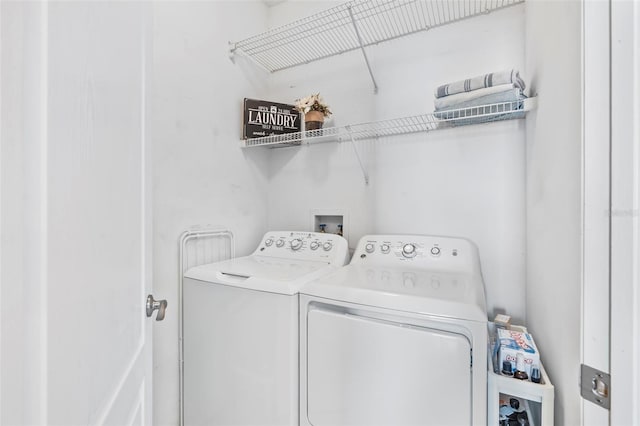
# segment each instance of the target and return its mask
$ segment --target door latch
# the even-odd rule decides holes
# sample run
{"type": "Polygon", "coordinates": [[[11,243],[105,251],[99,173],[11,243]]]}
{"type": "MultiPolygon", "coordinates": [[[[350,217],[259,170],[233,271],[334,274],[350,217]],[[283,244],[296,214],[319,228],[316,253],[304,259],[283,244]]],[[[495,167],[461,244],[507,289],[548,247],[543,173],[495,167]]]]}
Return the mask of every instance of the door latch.
{"type": "Polygon", "coordinates": [[[148,294],[146,302],[146,313],[147,317],[151,317],[154,311],[157,310],[156,321],[161,321],[164,319],[167,306],[167,300],[160,300],[156,301],[151,294],[148,294]]]}
{"type": "Polygon", "coordinates": [[[581,396],[585,399],[594,403],[606,409],[610,409],[611,378],[609,374],[603,372],[583,364],[581,366],[581,396]]]}

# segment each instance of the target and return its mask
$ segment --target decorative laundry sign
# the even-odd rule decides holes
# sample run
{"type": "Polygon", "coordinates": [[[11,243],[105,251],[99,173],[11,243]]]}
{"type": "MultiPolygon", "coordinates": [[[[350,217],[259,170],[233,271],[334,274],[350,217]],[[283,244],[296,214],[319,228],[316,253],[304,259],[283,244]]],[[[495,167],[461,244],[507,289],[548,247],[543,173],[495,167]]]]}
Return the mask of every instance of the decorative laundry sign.
{"type": "Polygon", "coordinates": [[[300,121],[300,113],[296,110],[294,105],[283,104],[269,101],[256,100],[244,98],[244,114],[243,139],[247,139],[302,131],[301,130],[300,121]]]}

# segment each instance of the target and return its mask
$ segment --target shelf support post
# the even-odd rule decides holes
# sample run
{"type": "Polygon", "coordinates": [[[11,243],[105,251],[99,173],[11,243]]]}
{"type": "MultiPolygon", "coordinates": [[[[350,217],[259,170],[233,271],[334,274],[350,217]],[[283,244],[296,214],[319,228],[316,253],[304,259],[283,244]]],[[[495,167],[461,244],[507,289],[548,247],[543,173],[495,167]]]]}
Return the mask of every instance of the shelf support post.
{"type": "Polygon", "coordinates": [[[369,183],[369,177],[368,173],[363,164],[358,152],[352,132],[350,126],[346,126],[345,128],[348,132],[351,143],[354,150],[355,155],[360,167],[364,177],[365,184],[368,185],[369,183]]]}
{"type": "Polygon", "coordinates": [[[348,10],[360,47],[369,73],[374,87],[374,94],[378,94],[378,87],[372,71],[370,63],[364,47],[363,42],[352,11],[352,6],[348,6],[348,10]]]}
{"type": "Polygon", "coordinates": [[[235,58],[236,50],[237,48],[235,43],[229,42],[229,51],[228,55],[231,62],[235,64],[235,58]]]}

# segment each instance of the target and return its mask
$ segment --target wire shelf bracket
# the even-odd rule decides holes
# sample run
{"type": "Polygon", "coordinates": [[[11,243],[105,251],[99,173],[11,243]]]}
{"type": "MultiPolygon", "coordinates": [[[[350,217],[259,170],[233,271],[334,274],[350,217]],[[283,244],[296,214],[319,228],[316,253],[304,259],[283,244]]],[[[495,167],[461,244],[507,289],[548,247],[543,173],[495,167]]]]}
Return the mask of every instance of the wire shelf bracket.
{"type": "Polygon", "coordinates": [[[351,131],[351,127],[349,126],[345,126],[345,128],[349,135],[349,139],[351,143],[354,150],[355,155],[358,162],[361,170],[363,174],[365,185],[369,185],[369,175],[365,167],[364,166],[362,161],[355,143],[355,140],[351,131]]]}
{"type": "MultiPolygon", "coordinates": [[[[356,21],[353,13],[352,6],[348,6],[348,10],[354,29],[361,50],[371,79],[373,84],[374,90],[374,94],[378,94],[378,86],[374,76],[372,70],[362,39],[360,32],[358,29],[356,21]]],[[[368,178],[364,178],[367,180],[368,184],[368,178]]],[[[355,144],[354,147],[355,150],[355,144]]]]}
{"type": "Polygon", "coordinates": [[[359,49],[365,54],[365,59],[368,63],[364,49],[370,46],[485,14],[522,3],[526,0],[353,0],[323,11],[237,42],[230,43],[229,53],[232,58],[241,52],[269,72],[275,72],[320,60],[359,49]]]}

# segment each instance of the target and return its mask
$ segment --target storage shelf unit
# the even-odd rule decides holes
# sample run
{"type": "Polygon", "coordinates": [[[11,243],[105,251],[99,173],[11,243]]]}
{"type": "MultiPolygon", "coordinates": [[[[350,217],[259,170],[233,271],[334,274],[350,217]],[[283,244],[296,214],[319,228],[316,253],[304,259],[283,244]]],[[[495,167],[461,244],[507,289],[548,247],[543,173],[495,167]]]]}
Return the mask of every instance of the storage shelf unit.
{"type": "Polygon", "coordinates": [[[242,52],[269,71],[274,72],[297,66],[380,43],[418,32],[445,25],[524,2],[524,0],[372,0],[363,1],[354,0],[280,27],[231,44],[230,49],[231,55],[242,52]]]}
{"type": "MultiPolygon", "coordinates": [[[[536,383],[518,380],[511,377],[504,376],[498,372],[497,360],[493,351],[494,342],[490,342],[488,361],[488,393],[487,397],[488,405],[488,425],[499,425],[499,394],[506,394],[524,400],[530,426],[554,426],[554,388],[541,362],[540,365],[541,383],[536,383]]],[[[495,324],[489,322],[489,336],[495,339],[495,324]]],[[[527,332],[525,327],[512,326],[511,328],[523,332],[527,332]]]]}
{"type": "Polygon", "coordinates": [[[371,139],[388,136],[424,132],[460,125],[490,122],[524,117],[525,112],[536,107],[536,97],[523,100],[470,107],[374,122],[356,124],[339,127],[331,127],[303,132],[299,132],[242,140],[243,148],[266,146],[272,148],[314,143],[371,139]]]}

